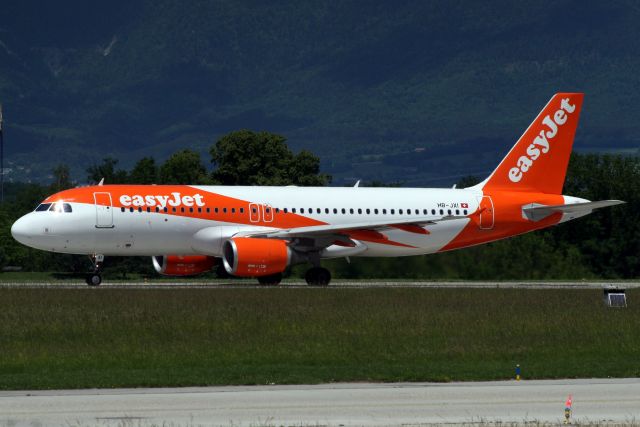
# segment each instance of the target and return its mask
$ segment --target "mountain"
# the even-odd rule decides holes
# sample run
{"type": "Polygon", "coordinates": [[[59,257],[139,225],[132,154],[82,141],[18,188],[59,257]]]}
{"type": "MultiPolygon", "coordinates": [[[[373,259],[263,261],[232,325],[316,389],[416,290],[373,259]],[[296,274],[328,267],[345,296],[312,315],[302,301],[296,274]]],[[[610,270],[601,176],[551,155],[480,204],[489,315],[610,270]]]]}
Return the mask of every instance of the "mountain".
{"type": "Polygon", "coordinates": [[[640,25],[640,7],[635,1],[593,2],[562,0],[529,3],[505,1],[484,2],[407,0],[379,2],[335,1],[178,1],[42,2],[4,0],[0,17],[0,101],[4,106],[7,179],[46,181],[56,164],[69,163],[76,178],[83,180],[85,167],[113,155],[127,168],[144,155],[162,159],[181,148],[191,148],[204,153],[224,132],[244,128],[282,133],[294,150],[309,149],[321,157],[324,172],[333,173],[336,186],[363,180],[401,181],[408,185],[449,185],[465,174],[487,175],[556,91],[582,91],[587,93],[575,148],[580,151],[606,151],[636,154],[640,143],[640,25]]]}

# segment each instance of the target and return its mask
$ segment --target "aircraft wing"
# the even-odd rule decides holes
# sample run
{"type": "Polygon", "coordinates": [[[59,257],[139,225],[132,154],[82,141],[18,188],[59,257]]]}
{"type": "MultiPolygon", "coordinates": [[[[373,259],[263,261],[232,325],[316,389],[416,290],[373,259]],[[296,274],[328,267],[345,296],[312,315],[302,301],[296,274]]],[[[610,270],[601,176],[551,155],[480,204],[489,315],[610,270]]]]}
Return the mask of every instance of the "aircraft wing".
{"type": "Polygon", "coordinates": [[[338,235],[361,230],[375,231],[379,232],[394,229],[398,229],[421,234],[430,234],[423,228],[423,226],[451,220],[469,218],[469,215],[465,216],[460,216],[448,215],[439,218],[427,217],[417,217],[394,220],[386,220],[364,221],[356,223],[342,224],[331,224],[283,229],[271,230],[249,231],[239,233],[235,236],[245,237],[281,238],[281,239],[306,237],[311,238],[327,235],[338,235]]]}
{"type": "Polygon", "coordinates": [[[536,204],[528,205],[522,208],[524,216],[533,221],[538,221],[543,219],[554,213],[559,213],[572,214],[578,217],[591,213],[595,209],[627,203],[619,200],[604,200],[600,201],[579,203],[560,205],[538,205],[536,204]]]}

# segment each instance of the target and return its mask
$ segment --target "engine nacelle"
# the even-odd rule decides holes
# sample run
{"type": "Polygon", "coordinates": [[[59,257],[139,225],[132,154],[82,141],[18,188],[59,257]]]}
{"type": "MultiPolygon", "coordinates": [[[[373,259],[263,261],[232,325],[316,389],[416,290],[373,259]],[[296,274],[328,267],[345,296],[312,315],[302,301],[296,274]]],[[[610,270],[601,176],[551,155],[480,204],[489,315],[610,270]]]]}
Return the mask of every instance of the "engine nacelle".
{"type": "Polygon", "coordinates": [[[232,275],[242,277],[253,277],[266,276],[283,272],[291,263],[292,251],[284,240],[260,238],[233,238],[226,241],[223,246],[223,263],[227,272],[232,275]]]}
{"type": "Polygon", "coordinates": [[[191,276],[210,271],[215,266],[217,261],[215,257],[213,257],[202,255],[188,255],[184,256],[180,255],[165,255],[163,256],[153,256],[152,260],[154,268],[157,272],[163,275],[176,276],[191,276]]]}

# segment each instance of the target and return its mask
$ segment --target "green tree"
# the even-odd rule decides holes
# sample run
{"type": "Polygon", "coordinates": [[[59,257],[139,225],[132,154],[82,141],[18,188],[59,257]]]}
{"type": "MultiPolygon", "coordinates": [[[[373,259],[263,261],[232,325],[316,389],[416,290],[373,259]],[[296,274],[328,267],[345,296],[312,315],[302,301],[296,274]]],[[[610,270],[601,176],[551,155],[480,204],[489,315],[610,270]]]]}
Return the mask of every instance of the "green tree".
{"type": "Polygon", "coordinates": [[[153,157],[144,157],[137,162],[129,174],[129,182],[133,184],[153,184],[159,182],[159,171],[157,166],[153,157]]]}
{"type": "Polygon", "coordinates": [[[186,149],[173,154],[160,168],[160,179],[162,184],[188,184],[192,185],[197,184],[209,184],[210,180],[208,176],[207,171],[201,160],[200,154],[190,150],[186,149]]]}
{"type": "Polygon", "coordinates": [[[469,175],[461,178],[456,184],[456,188],[462,189],[466,188],[471,187],[481,182],[481,179],[476,176],[469,175]]]}
{"type": "Polygon", "coordinates": [[[70,170],[68,166],[64,164],[60,164],[53,169],[53,182],[51,186],[50,185],[51,192],[58,192],[63,190],[68,189],[73,187],[70,177],[70,170]]]}
{"type": "Polygon", "coordinates": [[[219,139],[210,150],[212,161],[217,167],[212,174],[213,180],[224,185],[283,185],[322,186],[330,183],[330,175],[320,174],[320,162],[318,157],[307,151],[294,155],[285,143],[286,139],[282,136],[267,132],[255,132],[248,130],[240,130],[228,134],[219,139]]]}
{"type": "Polygon", "coordinates": [[[558,244],[574,246],[580,252],[596,275],[605,278],[632,278],[640,276],[640,158],[633,156],[590,154],[572,154],[563,193],[592,200],[619,199],[628,204],[599,210],[588,216],[552,229],[553,234],[558,244]]]}
{"type": "Polygon", "coordinates": [[[121,169],[116,170],[116,166],[118,163],[118,159],[108,157],[103,159],[102,164],[95,164],[87,168],[88,178],[89,182],[97,183],[104,179],[104,183],[109,184],[123,184],[128,182],[128,175],[126,171],[121,169]]]}

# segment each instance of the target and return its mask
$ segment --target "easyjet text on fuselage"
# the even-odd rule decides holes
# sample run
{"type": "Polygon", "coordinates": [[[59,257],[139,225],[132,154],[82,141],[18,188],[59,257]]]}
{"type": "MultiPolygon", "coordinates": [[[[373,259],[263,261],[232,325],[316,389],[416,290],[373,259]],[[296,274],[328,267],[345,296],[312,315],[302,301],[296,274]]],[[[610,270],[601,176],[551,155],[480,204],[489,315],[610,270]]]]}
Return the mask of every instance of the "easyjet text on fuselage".
{"type": "Polygon", "coordinates": [[[178,192],[172,192],[171,195],[122,195],[119,200],[122,206],[127,207],[131,206],[140,207],[144,206],[164,208],[168,206],[174,207],[181,206],[191,207],[196,206],[200,207],[205,206],[204,197],[200,194],[196,194],[192,196],[188,195],[183,195],[178,192]]]}

